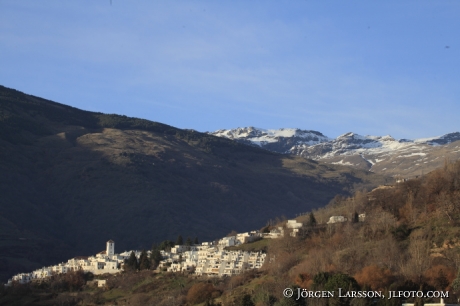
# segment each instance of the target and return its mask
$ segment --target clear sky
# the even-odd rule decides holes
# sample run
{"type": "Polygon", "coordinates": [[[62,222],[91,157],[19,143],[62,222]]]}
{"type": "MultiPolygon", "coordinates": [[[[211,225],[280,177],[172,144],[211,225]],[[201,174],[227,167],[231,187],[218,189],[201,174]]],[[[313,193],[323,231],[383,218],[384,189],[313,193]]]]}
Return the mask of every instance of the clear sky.
{"type": "Polygon", "coordinates": [[[286,127],[317,130],[332,138],[350,131],[364,135],[391,135],[396,138],[416,138],[434,136],[460,130],[460,1],[399,1],[313,1],[196,1],[76,0],[70,1],[0,0],[0,84],[31,94],[87,110],[139,117],[179,127],[203,131],[250,126],[272,129],[286,127]]]}

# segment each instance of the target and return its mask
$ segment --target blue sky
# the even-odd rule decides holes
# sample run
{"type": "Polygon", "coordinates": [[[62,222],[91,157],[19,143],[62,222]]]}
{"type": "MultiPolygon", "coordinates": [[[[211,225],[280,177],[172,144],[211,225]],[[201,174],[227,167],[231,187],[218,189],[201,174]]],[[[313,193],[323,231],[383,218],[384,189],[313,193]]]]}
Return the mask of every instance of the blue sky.
{"type": "Polygon", "coordinates": [[[0,0],[0,84],[31,94],[87,110],[128,115],[201,131],[250,126],[265,128],[292,127],[317,130],[332,138],[350,131],[364,135],[391,135],[396,138],[415,138],[435,136],[459,130],[460,98],[460,1],[146,1],[97,0],[85,1],[34,1],[0,0]]]}

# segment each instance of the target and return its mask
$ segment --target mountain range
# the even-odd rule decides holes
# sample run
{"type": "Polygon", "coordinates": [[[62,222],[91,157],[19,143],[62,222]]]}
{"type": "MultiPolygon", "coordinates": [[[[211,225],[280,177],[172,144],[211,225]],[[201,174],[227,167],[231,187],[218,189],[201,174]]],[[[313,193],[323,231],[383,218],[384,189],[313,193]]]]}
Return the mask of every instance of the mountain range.
{"type": "Polygon", "coordinates": [[[389,135],[385,136],[363,136],[352,132],[346,133],[335,138],[330,138],[317,131],[286,128],[276,130],[262,129],[249,127],[226,130],[219,130],[209,134],[226,138],[275,152],[300,156],[311,159],[331,164],[347,165],[359,169],[366,170],[388,176],[407,178],[418,176],[433,170],[443,165],[446,160],[456,160],[460,158],[460,132],[455,132],[436,137],[411,140],[407,139],[395,139],[389,135]]]}
{"type": "Polygon", "coordinates": [[[361,188],[371,188],[389,181],[383,176],[367,171],[305,159],[300,156],[280,154],[219,137],[190,130],[183,130],[161,123],[120,115],[89,112],[0,86],[0,280],[5,280],[13,274],[33,270],[41,266],[55,264],[75,256],[93,254],[103,250],[106,240],[113,239],[116,243],[118,252],[130,249],[150,248],[152,244],[168,239],[173,241],[180,235],[207,241],[224,236],[233,230],[240,232],[261,228],[268,220],[284,215],[288,217],[325,205],[337,194],[348,195],[361,188]]]}

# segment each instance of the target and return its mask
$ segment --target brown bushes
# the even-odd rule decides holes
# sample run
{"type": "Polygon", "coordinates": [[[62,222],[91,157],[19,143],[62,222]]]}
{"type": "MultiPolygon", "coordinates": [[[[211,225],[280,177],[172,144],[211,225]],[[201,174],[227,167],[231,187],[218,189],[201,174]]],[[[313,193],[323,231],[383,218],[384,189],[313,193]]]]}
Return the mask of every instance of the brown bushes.
{"type": "Polygon", "coordinates": [[[85,274],[81,269],[76,271],[71,271],[64,274],[60,274],[54,275],[50,278],[49,282],[49,286],[52,290],[57,292],[66,291],[78,291],[84,286],[86,282],[85,278],[85,274]]]}
{"type": "Polygon", "coordinates": [[[432,286],[437,290],[446,290],[456,277],[455,272],[451,269],[443,265],[437,265],[432,267],[425,271],[424,276],[427,283],[432,286]]]}
{"type": "Polygon", "coordinates": [[[394,281],[394,277],[391,271],[387,269],[381,268],[376,265],[373,265],[364,267],[361,271],[357,273],[354,277],[358,283],[362,287],[367,286],[373,290],[378,290],[382,291],[389,287],[389,285],[394,281]]]}
{"type": "Polygon", "coordinates": [[[192,305],[205,302],[205,301],[210,300],[217,297],[221,294],[211,283],[200,282],[200,283],[195,284],[188,290],[187,297],[187,302],[192,305]]]}

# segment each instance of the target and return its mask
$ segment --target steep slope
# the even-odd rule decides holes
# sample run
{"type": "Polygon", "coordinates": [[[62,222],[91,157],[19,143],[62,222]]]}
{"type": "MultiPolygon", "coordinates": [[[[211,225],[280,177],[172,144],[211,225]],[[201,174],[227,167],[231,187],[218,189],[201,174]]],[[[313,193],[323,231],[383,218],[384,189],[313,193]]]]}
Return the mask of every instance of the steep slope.
{"type": "Polygon", "coordinates": [[[299,157],[282,155],[257,148],[239,144],[230,140],[149,121],[123,116],[88,112],[5,88],[0,86],[0,212],[2,232],[0,239],[0,278],[4,279],[13,273],[30,270],[38,265],[49,264],[77,255],[93,254],[101,250],[108,239],[115,240],[118,252],[131,248],[149,248],[152,243],[181,236],[210,240],[234,230],[242,231],[252,229],[277,216],[290,215],[324,205],[338,193],[346,194],[356,188],[375,186],[384,182],[384,178],[365,171],[351,171],[346,167],[325,165],[299,157]]]}
{"type": "Polygon", "coordinates": [[[271,151],[296,155],[332,164],[340,164],[389,176],[402,177],[413,177],[433,170],[443,165],[446,159],[455,160],[460,158],[460,133],[456,132],[437,137],[412,140],[403,139],[397,140],[390,136],[363,136],[350,132],[333,139],[327,137],[317,131],[304,131],[296,129],[264,130],[250,127],[230,130],[219,130],[210,134],[239,141],[243,143],[255,145],[271,151]]]}

